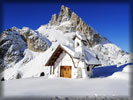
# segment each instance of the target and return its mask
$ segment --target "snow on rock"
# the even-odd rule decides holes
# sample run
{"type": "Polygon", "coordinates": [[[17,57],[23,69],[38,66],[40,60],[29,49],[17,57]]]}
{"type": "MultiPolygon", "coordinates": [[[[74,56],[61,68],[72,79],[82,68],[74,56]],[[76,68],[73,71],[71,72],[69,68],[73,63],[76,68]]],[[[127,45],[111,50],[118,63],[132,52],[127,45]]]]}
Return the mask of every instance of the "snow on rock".
{"type": "MultiPolygon", "coordinates": [[[[100,61],[102,65],[116,65],[118,66],[131,62],[129,58],[130,55],[108,40],[104,37],[103,37],[91,27],[86,24],[83,20],[68,8],[64,6],[62,6],[58,17],[55,13],[55,15],[53,15],[51,21],[46,25],[41,25],[37,30],[33,30],[27,27],[22,27],[24,28],[20,29],[14,27],[8,30],[4,31],[2,35],[0,37],[0,54],[4,54],[0,56],[0,66],[5,67],[11,67],[13,66],[14,68],[6,68],[4,73],[6,81],[12,77],[16,78],[17,73],[19,73],[21,77],[21,78],[32,77],[39,77],[42,72],[46,73],[45,74],[45,75],[49,75],[49,69],[44,66],[46,62],[52,53],[59,44],[65,45],[71,48],[74,48],[74,42],[73,37],[78,33],[79,37],[84,40],[81,42],[84,44],[83,48],[92,55],[100,61]],[[12,72],[13,69],[17,71],[12,72]]],[[[86,58],[88,57],[89,55],[86,58]]]]}
{"type": "Polygon", "coordinates": [[[0,56],[0,67],[2,67],[2,70],[0,70],[1,71],[5,71],[1,73],[3,79],[4,78],[6,80],[12,79],[16,79],[18,74],[22,76],[22,72],[18,71],[28,63],[34,59],[36,59],[34,58],[40,54],[37,52],[43,52],[47,50],[51,45],[51,42],[43,36],[42,36],[37,32],[30,29],[26,27],[23,27],[23,29],[19,29],[15,27],[11,27],[13,28],[3,31],[3,32],[0,37],[0,54],[3,54],[1,55],[0,56]]]}
{"type": "MultiPolygon", "coordinates": [[[[127,65],[121,72],[120,66],[131,62],[130,58],[130,54],[126,53],[120,48],[96,32],[93,28],[89,26],[80,18],[73,12],[69,8],[62,6],[59,16],[55,14],[47,25],[41,25],[37,30],[33,30],[27,27],[20,29],[14,27],[8,30],[3,31],[0,37],[0,55],[0,67],[7,67],[1,73],[2,78],[9,81],[4,81],[4,96],[7,97],[36,96],[34,97],[47,96],[58,96],[58,95],[62,96],[66,95],[71,96],[75,95],[76,96],[95,96],[93,97],[102,96],[124,96],[128,97],[130,88],[129,83],[129,76],[133,67],[131,65],[127,65]],[[74,42],[73,38],[77,33],[82,40],[84,53],[86,53],[86,60],[94,63],[99,63],[99,61],[102,65],[101,70],[107,71],[115,71],[106,77],[102,78],[92,78],[76,79],[58,78],[53,75],[50,75],[50,66],[46,67],[45,64],[48,60],[59,44],[71,54],[75,57],[76,55],[74,48],[74,42]],[[90,58],[93,59],[93,57],[99,60],[98,62],[94,60],[90,61],[90,58]],[[30,78],[32,77],[42,77],[40,78],[30,78]],[[108,65],[115,65],[113,66],[107,66],[108,65]],[[28,77],[30,79],[24,79],[28,77]],[[106,70],[103,68],[106,67],[106,70]],[[14,92],[11,91],[14,90],[14,92]]],[[[100,74],[102,73],[97,73],[100,74]]]]}
{"type": "Polygon", "coordinates": [[[44,37],[46,36],[41,36],[41,34],[40,34],[36,31],[32,30],[27,27],[23,27],[21,31],[21,35],[22,35],[25,41],[27,41],[27,47],[33,51],[38,52],[43,52],[47,50],[51,44],[51,42],[46,38],[44,37]]]}
{"type": "Polygon", "coordinates": [[[51,56],[52,52],[54,52],[55,48],[60,44],[54,43],[53,43],[51,47],[47,50],[44,52],[36,52],[29,50],[31,49],[26,49],[24,52],[25,55],[23,59],[14,66],[14,69],[17,71],[12,73],[13,75],[8,76],[10,77],[5,77],[11,73],[11,71],[14,71],[11,69],[10,68],[5,71],[4,76],[2,76],[6,79],[4,80],[9,80],[11,76],[12,77],[14,74],[14,79],[15,79],[17,74],[19,73],[21,76],[21,78],[25,78],[36,77],[40,77],[42,72],[44,73],[44,76],[48,77],[50,72],[49,69],[50,71],[50,67],[45,67],[45,64],[49,57],[51,56]],[[8,73],[8,71],[9,69],[10,73],[8,73]]]}
{"type": "Polygon", "coordinates": [[[91,50],[95,52],[95,53],[98,57],[100,61],[101,61],[103,65],[113,65],[117,64],[122,65],[126,63],[130,63],[130,55],[125,52],[114,44],[110,43],[105,43],[107,44],[99,44],[91,48],[91,50]]]}
{"type": "Polygon", "coordinates": [[[21,60],[23,56],[23,52],[26,47],[26,43],[22,38],[20,34],[20,29],[15,28],[17,27],[11,27],[13,28],[3,31],[3,32],[0,36],[0,55],[1,53],[0,57],[1,61],[0,63],[0,67],[4,67],[3,68],[7,67],[11,67],[20,60],[21,60]]]}
{"type": "Polygon", "coordinates": [[[72,40],[74,36],[78,33],[79,37],[84,39],[83,43],[86,47],[91,49],[95,54],[96,57],[99,58],[99,59],[103,66],[104,65],[111,65],[118,64],[120,65],[131,62],[129,60],[129,54],[128,54],[121,49],[119,47],[112,43],[104,37],[103,37],[91,27],[86,24],[85,23],[84,21],[73,12],[72,13],[71,9],[64,6],[62,6],[58,17],[57,15],[52,16],[52,18],[49,24],[47,25],[43,25],[40,27],[39,27],[37,31],[42,34],[46,36],[49,40],[53,42],[57,42],[61,44],[64,44],[72,46],[74,45],[72,40]],[[79,20],[79,24],[78,22],[79,20]]]}

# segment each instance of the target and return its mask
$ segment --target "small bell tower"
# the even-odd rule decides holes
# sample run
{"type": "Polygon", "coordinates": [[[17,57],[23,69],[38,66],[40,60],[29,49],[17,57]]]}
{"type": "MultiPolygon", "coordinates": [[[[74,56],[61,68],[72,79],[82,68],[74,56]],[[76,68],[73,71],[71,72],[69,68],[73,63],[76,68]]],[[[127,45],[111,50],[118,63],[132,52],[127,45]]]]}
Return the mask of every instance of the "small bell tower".
{"type": "Polygon", "coordinates": [[[76,53],[79,54],[80,58],[84,58],[84,51],[83,47],[82,38],[77,32],[73,39],[74,41],[74,48],[76,53]]]}

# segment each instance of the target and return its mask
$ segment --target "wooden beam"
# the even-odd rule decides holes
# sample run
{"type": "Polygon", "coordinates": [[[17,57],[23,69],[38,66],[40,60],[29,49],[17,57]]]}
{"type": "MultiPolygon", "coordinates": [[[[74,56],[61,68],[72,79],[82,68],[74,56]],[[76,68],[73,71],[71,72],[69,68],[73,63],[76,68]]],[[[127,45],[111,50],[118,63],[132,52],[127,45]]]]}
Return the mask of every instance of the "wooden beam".
{"type": "Polygon", "coordinates": [[[50,67],[50,76],[51,74],[51,65],[50,67]]]}

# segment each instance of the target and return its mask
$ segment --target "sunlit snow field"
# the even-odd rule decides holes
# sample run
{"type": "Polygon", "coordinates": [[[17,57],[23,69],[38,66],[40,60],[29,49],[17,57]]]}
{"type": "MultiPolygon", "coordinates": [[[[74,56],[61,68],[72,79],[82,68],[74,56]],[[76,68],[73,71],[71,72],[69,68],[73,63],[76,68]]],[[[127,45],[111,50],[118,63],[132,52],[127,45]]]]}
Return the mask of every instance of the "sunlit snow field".
{"type": "Polygon", "coordinates": [[[129,74],[132,67],[132,65],[124,65],[117,68],[116,66],[109,66],[105,68],[103,67],[99,67],[94,69],[94,74],[92,78],[78,79],[60,78],[56,78],[58,77],[51,76],[48,78],[44,76],[45,77],[35,78],[29,78],[25,79],[11,80],[5,81],[3,82],[4,92],[4,97],[36,97],[55,96],[115,96],[120,96],[129,97],[130,91],[129,92],[130,87],[129,80],[129,74]],[[100,72],[103,68],[104,71],[100,73],[100,72]],[[109,73],[106,72],[110,72],[110,76],[109,73]],[[99,72],[97,72],[98,70],[99,70],[99,72]]]}

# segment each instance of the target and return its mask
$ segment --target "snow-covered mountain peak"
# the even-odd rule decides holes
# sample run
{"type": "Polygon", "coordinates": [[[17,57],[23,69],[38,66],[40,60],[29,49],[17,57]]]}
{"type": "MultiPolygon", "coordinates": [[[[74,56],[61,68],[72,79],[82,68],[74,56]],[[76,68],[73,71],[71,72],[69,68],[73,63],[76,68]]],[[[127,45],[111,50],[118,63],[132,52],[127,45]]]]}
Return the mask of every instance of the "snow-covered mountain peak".
{"type": "Polygon", "coordinates": [[[60,7],[62,8],[61,9],[59,15],[55,14],[52,17],[48,25],[44,25],[39,28],[38,30],[39,32],[49,37],[46,37],[52,41],[56,40],[61,44],[66,44],[65,41],[70,42],[67,44],[73,44],[74,41],[72,39],[75,34],[78,33],[84,38],[85,38],[85,41],[83,42],[86,47],[91,49],[97,56],[99,56],[100,61],[105,65],[121,64],[123,61],[123,63],[127,63],[129,60],[129,55],[120,48],[114,44],[112,43],[106,38],[102,36],[91,27],[86,24],[77,14],[73,12],[70,8],[64,6],[64,5],[60,7]],[[116,61],[117,57],[120,61],[116,61]]]}
{"type": "Polygon", "coordinates": [[[105,44],[106,43],[110,43],[109,39],[108,41],[105,37],[103,37],[99,34],[91,27],[86,24],[78,15],[69,8],[64,6],[63,4],[61,7],[60,13],[59,11],[59,15],[55,14],[53,14],[51,19],[47,25],[43,25],[39,28],[38,29],[39,32],[45,34],[46,31],[44,30],[49,29],[51,30],[52,29],[61,31],[63,34],[70,34],[78,32],[82,34],[83,33],[86,38],[87,43],[88,47],[91,47],[95,45],[100,43],[101,45],[101,43],[105,44]]]}
{"type": "Polygon", "coordinates": [[[13,27],[10,29],[3,31],[3,32],[0,36],[0,67],[5,67],[9,68],[5,70],[5,76],[2,76],[6,79],[6,80],[15,78],[19,70],[19,75],[21,72],[21,77],[25,78],[28,77],[34,77],[39,76],[43,69],[44,72],[45,66],[44,68],[45,63],[49,58],[49,57],[59,44],[68,46],[72,48],[74,48],[75,42],[73,38],[78,33],[79,37],[83,38],[83,41],[80,41],[84,44],[83,48],[92,52],[94,57],[98,59],[101,63],[103,65],[115,65],[129,63],[129,55],[120,48],[114,44],[109,41],[109,40],[102,36],[91,27],[86,24],[80,17],[69,8],[64,6],[62,6],[59,15],[55,14],[52,17],[50,21],[47,25],[41,25],[37,30],[33,30],[27,27],[22,27],[24,28],[20,29],[13,27]],[[15,74],[10,75],[10,71],[14,73],[14,69],[16,70],[15,74]],[[5,77],[9,75],[9,77],[5,78],[5,77]],[[11,68],[8,67],[10,66],[11,68]]]}
{"type": "Polygon", "coordinates": [[[69,9],[71,8],[66,7],[63,5],[62,4],[61,9],[58,17],[57,14],[53,14],[51,20],[49,24],[52,25],[58,24],[58,25],[65,21],[69,21],[71,17],[72,13],[73,12],[69,9]]]}

